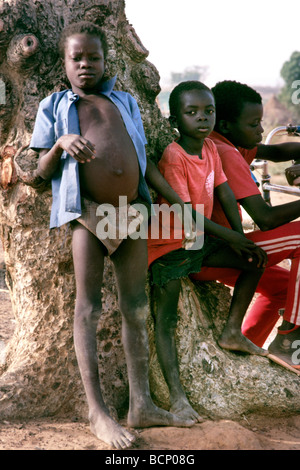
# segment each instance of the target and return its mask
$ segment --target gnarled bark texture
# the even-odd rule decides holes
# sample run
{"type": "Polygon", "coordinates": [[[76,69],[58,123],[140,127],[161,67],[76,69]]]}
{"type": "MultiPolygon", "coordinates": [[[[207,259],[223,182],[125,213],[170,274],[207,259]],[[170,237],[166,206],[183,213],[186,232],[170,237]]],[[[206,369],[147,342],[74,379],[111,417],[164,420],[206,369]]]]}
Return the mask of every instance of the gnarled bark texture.
{"type": "MultiPolygon", "coordinates": [[[[68,86],[57,52],[58,37],[64,25],[83,19],[90,20],[102,26],[107,33],[109,46],[107,75],[118,74],[117,87],[128,91],[138,100],[148,141],[148,155],[157,162],[163,149],[171,140],[170,131],[155,102],[159,89],[159,77],[156,68],[146,60],[148,53],[126,18],[124,1],[94,0],[7,0],[0,0],[0,225],[9,287],[16,324],[15,332],[6,347],[5,360],[0,369],[0,416],[7,418],[25,418],[58,414],[86,416],[86,405],[73,347],[73,317],[75,290],[70,233],[67,228],[49,231],[51,192],[49,186],[31,187],[35,180],[36,154],[25,149],[29,142],[39,102],[43,97],[68,86]]],[[[178,340],[181,372],[184,386],[195,408],[212,416],[232,417],[241,413],[266,408],[272,411],[299,410],[298,381],[296,376],[274,365],[270,366],[266,359],[241,357],[222,351],[216,344],[216,338],[227,314],[230,297],[228,289],[213,283],[196,286],[190,281],[184,281],[179,309],[180,317],[178,340]]],[[[121,415],[126,412],[128,397],[126,367],[121,339],[121,321],[111,263],[107,261],[103,291],[104,311],[98,328],[99,366],[104,395],[109,405],[121,415]]],[[[157,364],[153,339],[153,324],[150,316],[149,325],[151,348],[151,382],[155,400],[163,406],[168,407],[168,394],[157,364]]]]}

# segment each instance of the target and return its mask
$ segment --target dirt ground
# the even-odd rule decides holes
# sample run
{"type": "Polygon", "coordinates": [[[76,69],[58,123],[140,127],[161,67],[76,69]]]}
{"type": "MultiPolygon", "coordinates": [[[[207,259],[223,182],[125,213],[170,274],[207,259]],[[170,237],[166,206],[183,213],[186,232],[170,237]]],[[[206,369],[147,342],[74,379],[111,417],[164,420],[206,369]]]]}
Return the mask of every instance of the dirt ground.
{"type": "MultiPolygon", "coordinates": [[[[180,451],[213,450],[300,450],[300,415],[281,417],[252,416],[241,416],[239,422],[227,420],[214,421],[208,420],[191,428],[153,428],[136,431],[138,438],[132,450],[161,451],[180,451]]],[[[18,422],[4,420],[0,419],[0,450],[110,450],[110,448],[92,435],[87,422],[72,420],[59,420],[52,418],[18,422]]],[[[9,295],[4,278],[5,267],[3,258],[2,247],[0,247],[0,350],[7,342],[14,331],[14,319],[12,313],[9,295]]],[[[283,195],[274,193],[273,204],[285,202],[291,198],[283,195]]]]}

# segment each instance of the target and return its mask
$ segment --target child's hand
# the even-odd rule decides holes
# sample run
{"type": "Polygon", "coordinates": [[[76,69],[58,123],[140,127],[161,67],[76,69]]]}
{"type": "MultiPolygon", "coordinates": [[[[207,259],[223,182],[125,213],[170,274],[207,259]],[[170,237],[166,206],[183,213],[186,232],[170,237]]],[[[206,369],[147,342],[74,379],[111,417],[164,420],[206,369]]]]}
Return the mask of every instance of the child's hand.
{"type": "Polygon", "coordinates": [[[192,208],[191,204],[187,203],[183,204],[182,212],[177,213],[180,219],[183,226],[184,236],[184,238],[182,242],[182,247],[187,250],[191,248],[194,244],[196,240],[197,236],[197,229],[196,224],[192,216],[192,208]]]}
{"type": "Polygon", "coordinates": [[[197,230],[196,225],[193,219],[190,219],[189,224],[184,224],[184,235],[185,237],[182,243],[182,247],[187,250],[191,248],[194,244],[196,240],[197,236],[197,230]]]}
{"type": "Polygon", "coordinates": [[[79,135],[73,134],[62,135],[58,140],[57,143],[59,147],[66,151],[70,156],[80,163],[90,162],[91,160],[95,158],[95,146],[85,138],[79,135]]]}
{"type": "Polygon", "coordinates": [[[296,186],[300,184],[300,165],[298,160],[296,165],[295,162],[293,165],[285,169],[285,172],[286,178],[289,184],[292,185],[296,186]]]}
{"type": "MultiPolygon", "coordinates": [[[[252,254],[257,260],[257,267],[266,267],[268,261],[267,254],[265,251],[258,246],[254,244],[254,246],[252,250],[252,254]]],[[[249,258],[249,255],[248,257],[248,261],[251,262],[253,258],[253,256],[249,258]]]]}
{"type": "Polygon", "coordinates": [[[265,267],[268,261],[266,252],[257,245],[252,241],[248,239],[243,235],[237,232],[232,231],[232,238],[229,243],[232,249],[238,254],[243,257],[247,257],[248,261],[251,262],[255,259],[257,260],[257,267],[265,267]]]}
{"type": "Polygon", "coordinates": [[[196,240],[196,228],[194,223],[194,227],[189,231],[184,231],[185,238],[184,239],[182,242],[182,247],[187,250],[191,248],[194,244],[196,240]]]}

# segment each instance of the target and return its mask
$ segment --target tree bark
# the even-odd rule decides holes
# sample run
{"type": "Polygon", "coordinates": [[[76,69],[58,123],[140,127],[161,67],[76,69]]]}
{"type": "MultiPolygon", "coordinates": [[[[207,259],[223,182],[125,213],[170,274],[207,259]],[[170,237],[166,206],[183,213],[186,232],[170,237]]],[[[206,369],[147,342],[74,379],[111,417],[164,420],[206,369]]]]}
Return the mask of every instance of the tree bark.
{"type": "MultiPolygon", "coordinates": [[[[49,185],[41,185],[35,174],[37,159],[35,153],[27,150],[39,102],[46,96],[69,87],[57,52],[58,38],[63,26],[71,22],[85,19],[99,24],[107,32],[109,48],[107,71],[108,76],[118,75],[117,88],[128,91],[138,100],[148,142],[147,153],[154,162],[158,161],[164,148],[172,140],[171,132],[155,101],[160,90],[158,71],[146,60],[148,52],[125,17],[125,1],[93,0],[12,0],[0,1],[0,214],[1,237],[4,249],[7,276],[6,281],[10,291],[16,326],[14,333],[6,348],[6,360],[0,371],[0,416],[4,418],[26,418],[60,414],[85,417],[87,410],[73,345],[73,318],[75,291],[70,232],[66,226],[58,230],[49,230],[51,191],[49,185]]],[[[99,366],[104,395],[109,406],[121,416],[127,411],[128,389],[125,359],[121,340],[121,318],[118,305],[112,264],[107,259],[103,290],[104,311],[98,327],[99,366]]],[[[210,331],[217,331],[219,306],[217,299],[224,297],[222,311],[227,313],[230,296],[227,289],[220,285],[198,286],[183,282],[182,300],[179,308],[183,323],[178,341],[187,345],[190,357],[193,357],[193,344],[184,338],[198,338],[198,332],[189,330],[184,318],[193,318],[200,332],[208,330],[206,349],[214,352],[214,362],[221,356],[226,369],[228,354],[216,347],[216,337],[210,331]],[[214,319],[208,322],[209,312],[214,303],[216,307],[214,319]],[[194,304],[186,303],[191,296],[198,301],[194,304]]],[[[198,395],[198,387],[189,386],[200,378],[207,384],[213,384],[214,378],[211,368],[212,359],[208,356],[200,360],[201,371],[187,367],[185,356],[179,346],[181,366],[184,384],[196,409],[207,409],[213,414],[206,400],[198,395]]],[[[155,401],[168,407],[164,382],[154,378],[160,372],[155,359],[155,350],[152,337],[153,325],[150,316],[149,325],[151,345],[151,381],[160,393],[154,393],[155,401]]],[[[294,396],[293,375],[283,371],[286,389],[294,396]]],[[[225,405],[229,398],[228,385],[217,387],[225,405]]],[[[271,375],[274,384],[279,369],[275,366],[271,375]]],[[[290,403],[299,409],[299,399],[294,397],[290,403]]],[[[269,367],[267,359],[263,362],[262,371],[269,367]]],[[[285,393],[280,386],[276,393],[281,396],[285,393]]],[[[242,368],[248,359],[239,359],[242,368]]],[[[265,400],[270,397],[266,391],[265,400]]]]}

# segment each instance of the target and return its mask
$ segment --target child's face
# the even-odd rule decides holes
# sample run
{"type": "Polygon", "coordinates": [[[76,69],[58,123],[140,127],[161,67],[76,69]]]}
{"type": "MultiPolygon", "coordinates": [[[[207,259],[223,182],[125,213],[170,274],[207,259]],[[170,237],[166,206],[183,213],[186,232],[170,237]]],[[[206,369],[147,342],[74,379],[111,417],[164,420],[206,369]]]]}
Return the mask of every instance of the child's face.
{"type": "Polygon", "coordinates": [[[214,127],[215,123],[215,104],[213,95],[208,90],[198,90],[196,89],[183,92],[180,96],[180,101],[177,116],[177,126],[181,136],[186,136],[198,140],[202,140],[210,134],[214,127]]]}
{"type": "Polygon", "coordinates": [[[226,122],[226,134],[224,133],[225,137],[236,146],[242,147],[247,149],[251,149],[253,148],[262,141],[262,134],[264,130],[261,123],[263,115],[263,107],[261,104],[251,103],[245,103],[243,107],[242,111],[239,117],[236,122],[226,122]]]}
{"type": "Polygon", "coordinates": [[[104,75],[105,65],[103,47],[99,38],[85,34],[76,34],[68,37],[65,46],[65,52],[64,63],[67,76],[71,84],[74,93],[80,93],[81,90],[85,92],[92,91],[96,89],[104,75]]]}

